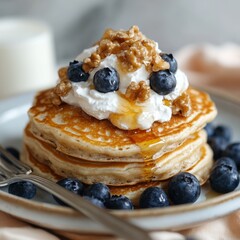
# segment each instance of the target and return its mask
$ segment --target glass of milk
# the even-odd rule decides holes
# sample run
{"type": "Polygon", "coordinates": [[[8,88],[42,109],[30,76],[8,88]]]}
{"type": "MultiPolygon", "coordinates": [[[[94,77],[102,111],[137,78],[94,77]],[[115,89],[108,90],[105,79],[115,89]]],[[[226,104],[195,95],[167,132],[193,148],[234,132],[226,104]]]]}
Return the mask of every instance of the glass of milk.
{"type": "Polygon", "coordinates": [[[53,40],[52,34],[48,26],[41,22],[29,19],[0,19],[0,98],[8,97],[17,94],[33,90],[37,90],[47,88],[53,86],[56,80],[55,65],[55,58],[53,40]]]}

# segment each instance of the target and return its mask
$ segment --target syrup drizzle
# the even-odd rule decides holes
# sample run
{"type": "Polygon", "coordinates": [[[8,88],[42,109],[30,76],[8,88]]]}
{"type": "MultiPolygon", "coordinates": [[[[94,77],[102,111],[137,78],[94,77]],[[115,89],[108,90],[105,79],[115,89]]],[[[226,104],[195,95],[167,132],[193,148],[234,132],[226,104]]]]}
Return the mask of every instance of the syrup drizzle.
{"type": "MultiPolygon", "coordinates": [[[[155,162],[152,158],[154,154],[158,152],[160,148],[164,145],[164,140],[166,136],[173,136],[179,133],[187,127],[194,125],[201,117],[205,118],[205,116],[213,111],[214,105],[205,93],[194,91],[196,90],[188,89],[191,98],[192,106],[192,112],[191,116],[187,118],[177,115],[172,117],[169,122],[161,123],[154,123],[151,129],[147,130],[122,130],[117,128],[107,120],[102,120],[100,121],[86,114],[78,108],[63,103],[61,106],[55,106],[46,101],[51,90],[43,92],[36,98],[35,106],[30,109],[30,114],[34,116],[37,121],[51,126],[65,133],[69,136],[76,137],[91,144],[106,147],[117,147],[121,148],[126,145],[136,144],[139,148],[144,161],[143,179],[147,181],[151,180],[154,175],[155,162]],[[54,121],[58,116],[61,116],[61,123],[54,121]],[[84,131],[89,128],[89,132],[84,131]],[[109,134],[105,134],[107,130],[109,134]]],[[[129,103],[130,105],[125,106],[130,115],[126,120],[131,119],[133,124],[140,111],[134,103],[129,103]]],[[[111,115],[112,119],[117,121],[118,115],[111,115]]]]}

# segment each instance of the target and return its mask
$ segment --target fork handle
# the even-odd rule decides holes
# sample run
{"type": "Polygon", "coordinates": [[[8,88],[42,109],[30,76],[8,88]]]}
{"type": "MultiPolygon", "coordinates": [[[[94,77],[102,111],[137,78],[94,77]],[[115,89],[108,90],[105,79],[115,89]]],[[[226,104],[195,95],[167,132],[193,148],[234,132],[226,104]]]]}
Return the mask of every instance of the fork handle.
{"type": "Polygon", "coordinates": [[[138,239],[139,240],[151,240],[151,239],[147,232],[131,223],[111,214],[105,210],[95,206],[83,198],[69,191],[58,185],[52,181],[36,175],[26,175],[21,174],[12,178],[8,183],[12,183],[18,181],[26,180],[31,182],[35,184],[39,187],[52,194],[57,197],[70,206],[75,209],[82,213],[91,219],[95,221],[100,223],[110,230],[113,234],[128,240],[138,239]]]}

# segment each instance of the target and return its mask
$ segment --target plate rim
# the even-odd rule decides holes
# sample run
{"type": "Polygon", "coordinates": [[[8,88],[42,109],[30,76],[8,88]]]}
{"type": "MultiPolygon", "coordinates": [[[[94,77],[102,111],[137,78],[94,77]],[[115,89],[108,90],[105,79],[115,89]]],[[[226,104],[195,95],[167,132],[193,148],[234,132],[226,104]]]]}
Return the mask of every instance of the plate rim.
{"type": "MultiPolygon", "coordinates": [[[[156,209],[139,209],[131,211],[116,211],[108,210],[113,214],[126,220],[142,226],[146,230],[150,232],[160,230],[183,230],[195,226],[207,221],[216,219],[227,215],[240,209],[240,205],[238,203],[238,208],[234,208],[234,209],[225,213],[221,212],[211,216],[209,215],[207,218],[195,220],[190,223],[182,223],[170,225],[166,227],[162,228],[161,226],[157,227],[147,227],[139,223],[150,218],[161,217],[173,217],[179,214],[184,214],[193,213],[198,211],[211,209],[211,207],[215,206],[221,207],[221,204],[227,203],[233,200],[238,200],[240,204],[240,192],[240,191],[235,191],[233,192],[218,196],[212,199],[198,203],[194,204],[186,204],[156,209]]],[[[23,211],[27,210],[31,211],[36,212],[42,216],[46,215],[55,217],[60,215],[66,219],[72,218],[75,221],[88,221],[88,218],[81,213],[74,210],[70,208],[31,200],[24,199],[20,197],[15,196],[2,191],[0,191],[0,202],[2,201],[7,202],[9,206],[13,205],[18,207],[21,207],[23,211]]],[[[66,231],[82,233],[88,233],[90,230],[79,229],[67,227],[67,225],[65,229],[61,225],[59,229],[55,224],[50,225],[41,221],[17,214],[9,214],[30,223],[50,229],[62,230],[66,231]]],[[[98,233],[108,233],[107,229],[101,229],[97,228],[92,231],[98,233]]],[[[2,212],[9,213],[8,209],[1,209],[2,212]]]]}

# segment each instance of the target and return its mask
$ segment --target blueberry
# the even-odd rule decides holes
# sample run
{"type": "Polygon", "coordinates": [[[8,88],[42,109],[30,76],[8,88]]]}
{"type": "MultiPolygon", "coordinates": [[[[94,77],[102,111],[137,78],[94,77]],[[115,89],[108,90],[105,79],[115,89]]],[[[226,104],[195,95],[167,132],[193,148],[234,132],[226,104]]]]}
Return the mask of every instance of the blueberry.
{"type": "Polygon", "coordinates": [[[228,126],[221,125],[217,126],[214,130],[213,137],[219,137],[224,138],[228,143],[231,140],[232,136],[232,131],[228,126]]]}
{"type": "Polygon", "coordinates": [[[106,93],[118,90],[119,86],[119,82],[120,82],[118,73],[117,72],[114,68],[108,67],[101,69],[96,72],[93,79],[93,83],[95,87],[96,90],[103,93],[106,93]]]}
{"type": "Polygon", "coordinates": [[[134,208],[132,203],[130,199],[125,196],[119,195],[121,196],[115,195],[113,195],[110,199],[106,200],[105,204],[106,208],[111,209],[115,209],[128,210],[132,210],[134,208]]]}
{"type": "Polygon", "coordinates": [[[189,173],[185,172],[181,172],[172,178],[169,183],[168,190],[169,197],[174,204],[180,204],[191,203],[195,202],[198,198],[200,194],[201,190],[199,182],[197,178],[193,175],[189,173]]]}
{"type": "Polygon", "coordinates": [[[14,195],[28,199],[32,199],[36,194],[36,187],[33,183],[26,181],[18,181],[20,182],[16,182],[9,185],[8,190],[9,193],[14,195]]]}
{"type": "Polygon", "coordinates": [[[208,123],[205,127],[206,128],[204,128],[207,133],[208,139],[212,137],[214,133],[214,127],[212,123],[208,123]]]}
{"type": "Polygon", "coordinates": [[[165,70],[163,71],[153,72],[150,77],[150,86],[152,90],[153,90],[160,95],[166,95],[170,93],[175,89],[176,85],[176,79],[173,73],[172,74],[169,70],[165,70]]]}
{"type": "Polygon", "coordinates": [[[83,82],[81,81],[85,82],[87,81],[89,77],[89,73],[84,72],[84,70],[82,68],[82,62],[79,62],[75,60],[72,62],[70,62],[67,72],[67,75],[70,81],[75,82],[83,82]]]}
{"type": "Polygon", "coordinates": [[[139,204],[140,208],[147,208],[164,207],[169,206],[169,202],[166,194],[161,188],[157,187],[150,187],[146,189],[145,189],[143,193],[141,194],[139,204]]]}
{"type": "Polygon", "coordinates": [[[85,196],[96,198],[104,202],[106,200],[110,198],[110,193],[109,189],[105,184],[101,183],[96,183],[91,185],[85,190],[84,195],[85,196]]]}
{"type": "MultiPolygon", "coordinates": [[[[70,191],[76,194],[81,195],[83,194],[84,186],[82,182],[77,179],[73,178],[65,178],[60,180],[56,183],[59,185],[65,188],[65,189],[70,191]]],[[[56,201],[60,204],[63,205],[67,205],[59,199],[57,197],[53,196],[56,201]]]]}
{"type": "Polygon", "coordinates": [[[57,184],[74,193],[80,195],[82,195],[84,187],[83,183],[77,179],[73,178],[66,178],[59,180],[57,183],[57,184]]]}
{"type": "Polygon", "coordinates": [[[160,53],[162,54],[160,54],[163,60],[169,63],[170,66],[169,71],[173,73],[175,73],[177,71],[178,65],[176,60],[173,56],[172,54],[160,53]]]}
{"type": "Polygon", "coordinates": [[[86,196],[83,196],[83,198],[87,200],[96,206],[101,208],[105,208],[104,204],[101,200],[94,198],[86,196]]]}
{"type": "Polygon", "coordinates": [[[10,153],[17,159],[19,159],[20,158],[20,154],[18,150],[16,148],[10,147],[6,147],[6,150],[10,153]]]}
{"type": "Polygon", "coordinates": [[[222,165],[231,166],[235,168],[237,171],[237,167],[236,164],[233,159],[232,159],[228,157],[222,157],[218,159],[217,160],[214,165],[214,167],[216,167],[222,165]]]}
{"type": "Polygon", "coordinates": [[[208,139],[208,143],[211,148],[212,148],[214,155],[214,159],[216,160],[222,156],[223,152],[227,146],[228,143],[225,138],[219,137],[212,137],[208,139]]]}
{"type": "Polygon", "coordinates": [[[230,163],[230,159],[226,161],[219,162],[217,161],[211,172],[209,180],[211,188],[216,192],[221,193],[227,193],[232,191],[238,186],[239,182],[239,177],[238,172],[236,168],[236,166],[232,165],[234,163],[230,163]]]}
{"type": "Polygon", "coordinates": [[[233,143],[228,145],[223,153],[223,156],[229,157],[233,159],[235,162],[238,168],[240,168],[240,142],[235,142],[237,143],[233,143]]]}

